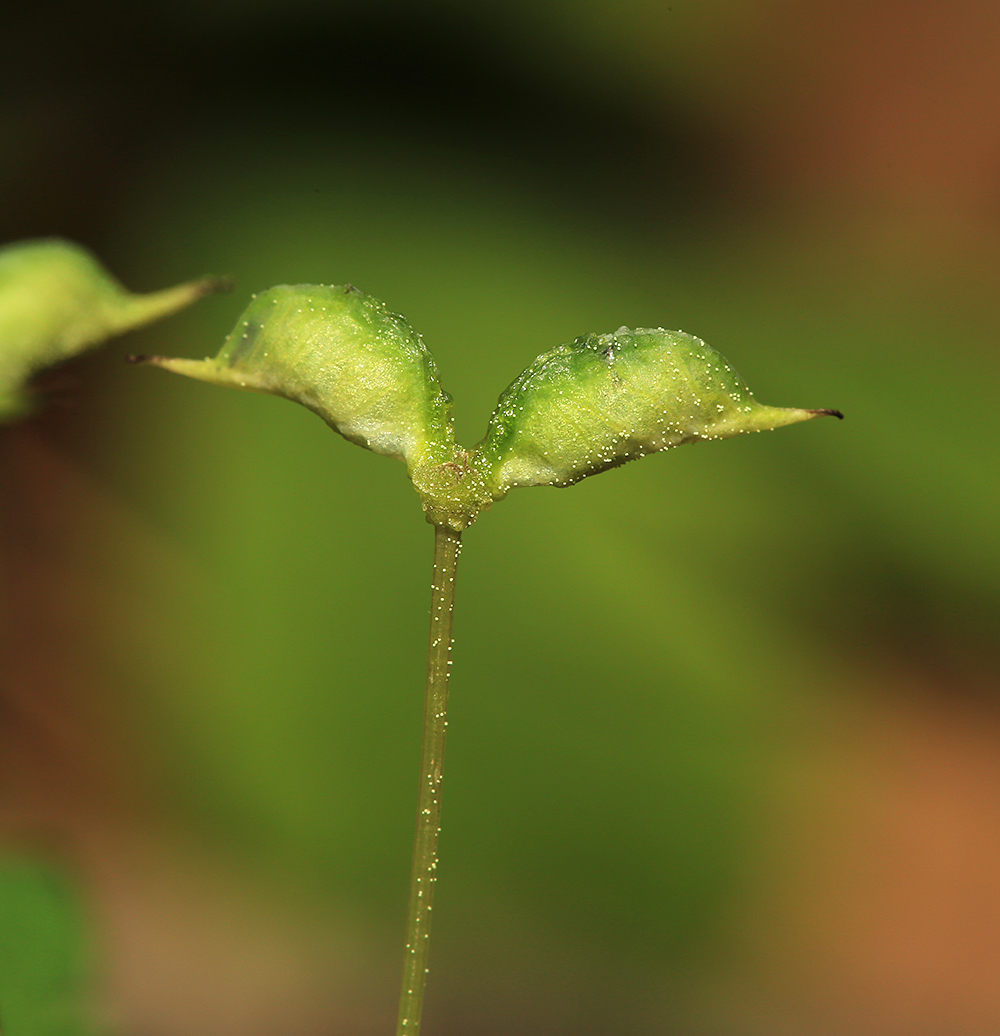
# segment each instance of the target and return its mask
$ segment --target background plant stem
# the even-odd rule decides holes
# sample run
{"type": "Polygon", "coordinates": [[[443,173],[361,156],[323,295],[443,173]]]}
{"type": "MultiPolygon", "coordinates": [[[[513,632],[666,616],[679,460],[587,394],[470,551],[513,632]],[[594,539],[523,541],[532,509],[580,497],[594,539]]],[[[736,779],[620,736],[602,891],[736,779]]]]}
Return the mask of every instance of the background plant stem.
{"type": "Polygon", "coordinates": [[[425,989],[434,888],[436,879],[438,837],[440,830],[440,797],[447,724],[447,706],[456,569],[461,547],[461,533],[436,524],[431,613],[419,798],[410,890],[404,967],[396,1036],[419,1036],[425,989]]]}

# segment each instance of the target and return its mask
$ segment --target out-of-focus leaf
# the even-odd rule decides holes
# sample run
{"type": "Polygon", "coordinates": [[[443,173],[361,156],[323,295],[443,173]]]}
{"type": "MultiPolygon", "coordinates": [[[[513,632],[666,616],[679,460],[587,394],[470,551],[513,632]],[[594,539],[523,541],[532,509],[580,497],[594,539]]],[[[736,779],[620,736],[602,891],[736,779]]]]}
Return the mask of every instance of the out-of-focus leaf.
{"type": "Polygon", "coordinates": [[[5,1036],[89,1036],[93,1031],[85,1015],[85,983],[87,972],[81,916],[70,887],[52,868],[29,858],[0,857],[0,1031],[5,1036]]]}
{"type": "Polygon", "coordinates": [[[422,464],[452,459],[451,399],[440,387],[435,363],[420,337],[403,318],[389,311],[381,301],[350,286],[276,286],[254,297],[215,359],[196,360],[149,357],[138,358],[178,373],[212,383],[282,396],[307,406],[348,440],[377,452],[404,460],[411,470],[422,464]]]}
{"type": "Polygon", "coordinates": [[[500,499],[511,487],[545,485],[568,486],[586,477],[671,446],[775,428],[823,415],[843,416],[836,411],[776,408],[759,404],[722,356],[699,339],[680,331],[621,328],[612,334],[589,334],[540,356],[502,393],[483,442],[474,451],[472,464],[485,474],[494,499],[500,499]]]}
{"type": "Polygon", "coordinates": [[[25,382],[37,371],[76,354],[112,336],[147,323],[185,307],[216,287],[218,282],[203,279],[145,295],[131,294],[101,266],[89,252],[67,241],[53,239],[17,243],[0,249],[0,420],[13,418],[28,408],[31,399],[24,391],[25,382]]]}

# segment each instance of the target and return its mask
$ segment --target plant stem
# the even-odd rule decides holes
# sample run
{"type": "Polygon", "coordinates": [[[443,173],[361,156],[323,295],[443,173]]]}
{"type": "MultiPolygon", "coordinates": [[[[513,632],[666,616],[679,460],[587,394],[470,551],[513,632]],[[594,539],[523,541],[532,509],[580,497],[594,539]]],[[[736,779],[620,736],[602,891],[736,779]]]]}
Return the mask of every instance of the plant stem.
{"type": "Polygon", "coordinates": [[[440,797],[447,723],[447,706],[456,569],[461,547],[461,533],[441,525],[435,525],[435,547],[419,799],[409,899],[404,967],[396,1036],[419,1036],[427,971],[432,905],[436,877],[438,836],[440,831],[440,797]]]}

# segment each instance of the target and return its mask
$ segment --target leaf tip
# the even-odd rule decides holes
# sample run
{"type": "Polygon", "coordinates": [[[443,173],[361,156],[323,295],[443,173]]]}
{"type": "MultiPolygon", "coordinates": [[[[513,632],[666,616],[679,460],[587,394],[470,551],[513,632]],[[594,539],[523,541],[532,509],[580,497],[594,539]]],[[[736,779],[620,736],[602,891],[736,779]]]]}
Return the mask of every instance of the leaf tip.
{"type": "Polygon", "coordinates": [[[843,421],[844,416],[841,411],[834,409],[815,409],[807,411],[816,416],[833,416],[843,421]]]}
{"type": "Polygon", "coordinates": [[[212,294],[228,294],[234,291],[236,286],[236,282],[234,278],[226,276],[208,276],[195,283],[195,288],[201,296],[206,296],[212,294]]]}
{"type": "MultiPolygon", "coordinates": [[[[205,381],[215,381],[228,384],[233,380],[221,375],[214,361],[207,358],[203,360],[195,360],[150,354],[139,354],[126,357],[127,362],[138,365],[156,367],[205,381]]],[[[243,388],[247,387],[245,382],[240,381],[238,385],[243,388]]]]}

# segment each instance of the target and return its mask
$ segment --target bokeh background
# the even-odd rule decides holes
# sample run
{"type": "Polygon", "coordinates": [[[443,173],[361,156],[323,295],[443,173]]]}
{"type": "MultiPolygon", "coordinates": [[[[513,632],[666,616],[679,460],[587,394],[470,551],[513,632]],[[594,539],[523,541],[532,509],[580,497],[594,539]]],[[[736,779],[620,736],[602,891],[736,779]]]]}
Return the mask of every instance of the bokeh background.
{"type": "MultiPolygon", "coordinates": [[[[29,944],[79,980],[99,1030],[139,1036],[373,1036],[393,1030],[413,821],[432,537],[401,466],[344,443],[310,413],[273,398],[227,392],[122,362],[129,352],[213,355],[253,291],[278,283],[354,283],[406,315],[425,338],[455,399],[458,440],[478,441],[499,391],[537,354],[587,331],[662,325],[699,334],[730,359],[764,403],[842,409],[848,418],[657,455],[565,490],[516,491],[464,535],[428,1036],[981,1036],[1000,1031],[1000,793],[997,331],[1000,314],[1000,7],[975,0],[718,0],[430,1],[150,0],[141,4],[25,2],[6,13],[0,48],[0,240],[60,234],[89,246],[134,291],[213,273],[233,277],[236,289],[44,376],[42,412],[0,435],[3,628],[0,771],[5,880],[24,916],[2,938],[7,982],[29,944]]],[[[53,1015],[33,1032],[77,1032],[53,1015]]]]}

